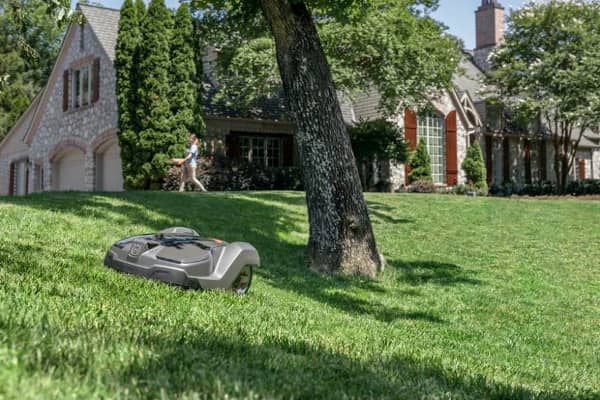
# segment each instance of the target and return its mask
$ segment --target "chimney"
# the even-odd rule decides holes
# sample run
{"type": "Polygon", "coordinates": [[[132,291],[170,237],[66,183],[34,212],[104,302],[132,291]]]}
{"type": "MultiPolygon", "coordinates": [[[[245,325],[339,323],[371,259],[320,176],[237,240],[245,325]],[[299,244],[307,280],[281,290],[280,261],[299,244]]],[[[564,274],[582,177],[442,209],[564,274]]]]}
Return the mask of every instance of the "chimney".
{"type": "Polygon", "coordinates": [[[497,45],[502,41],[504,34],[504,9],[500,4],[498,0],[482,0],[482,5],[476,10],[476,49],[480,49],[488,47],[493,47],[497,45]]]}

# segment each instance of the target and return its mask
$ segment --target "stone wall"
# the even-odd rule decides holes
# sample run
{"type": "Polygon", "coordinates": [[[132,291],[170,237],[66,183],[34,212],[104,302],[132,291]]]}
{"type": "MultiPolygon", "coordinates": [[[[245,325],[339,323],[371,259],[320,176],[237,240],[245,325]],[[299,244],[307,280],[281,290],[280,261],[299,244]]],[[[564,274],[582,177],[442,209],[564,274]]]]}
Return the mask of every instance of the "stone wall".
{"type": "MultiPolygon", "coordinates": [[[[66,140],[79,140],[88,144],[86,148],[86,160],[84,168],[85,176],[85,190],[93,191],[95,185],[94,156],[91,144],[97,136],[105,132],[118,129],[118,113],[115,92],[116,78],[112,60],[109,59],[88,24],[84,24],[84,47],[80,48],[80,28],[77,24],[71,27],[65,41],[64,55],[60,58],[54,74],[49,83],[47,104],[41,104],[42,108],[39,113],[40,120],[31,144],[31,159],[38,160],[44,167],[44,190],[52,190],[52,166],[49,159],[50,153],[54,151],[57,145],[66,140]],[[73,67],[92,62],[96,57],[100,58],[100,87],[99,99],[97,103],[75,110],[63,111],[63,71],[73,67]]],[[[73,85],[69,84],[69,88],[72,95],[73,85]]],[[[35,177],[31,177],[31,181],[35,182],[35,177]]]]}

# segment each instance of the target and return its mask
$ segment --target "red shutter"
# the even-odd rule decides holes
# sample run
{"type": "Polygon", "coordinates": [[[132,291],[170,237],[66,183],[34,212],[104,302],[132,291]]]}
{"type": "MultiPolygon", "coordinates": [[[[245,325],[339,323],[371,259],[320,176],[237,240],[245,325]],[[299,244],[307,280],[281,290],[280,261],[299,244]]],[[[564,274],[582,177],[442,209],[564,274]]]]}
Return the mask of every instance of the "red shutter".
{"type": "Polygon", "coordinates": [[[493,178],[493,136],[485,136],[485,144],[486,160],[485,160],[487,176],[487,181],[489,187],[492,184],[493,178]]]}
{"type": "Polygon", "coordinates": [[[63,74],[63,112],[64,112],[68,111],[69,107],[69,70],[65,70],[63,74]]]}
{"type": "Polygon", "coordinates": [[[294,166],[294,137],[290,135],[291,136],[285,136],[282,141],[283,143],[283,153],[282,166],[287,167],[294,166]]]}
{"type": "MultiPolygon", "coordinates": [[[[416,113],[412,110],[406,108],[404,117],[405,131],[405,140],[409,142],[408,148],[411,152],[416,149],[417,141],[417,118],[416,113]]],[[[406,185],[410,184],[408,176],[410,172],[410,166],[407,160],[405,164],[405,177],[406,185]]]]}
{"type": "Polygon", "coordinates": [[[233,160],[239,160],[240,156],[239,140],[239,136],[238,134],[230,133],[230,134],[226,136],[226,153],[229,158],[233,160]]]}
{"type": "Polygon", "coordinates": [[[99,99],[100,83],[100,58],[96,58],[94,61],[93,65],[92,80],[92,103],[96,103],[99,99]]]}
{"type": "Polygon", "coordinates": [[[544,181],[547,180],[547,159],[546,146],[546,142],[542,139],[540,142],[540,180],[544,181]]]}
{"type": "Polygon", "coordinates": [[[586,178],[586,164],[584,159],[580,159],[579,161],[578,159],[579,167],[579,179],[581,180],[585,180],[586,178]]]}
{"type": "Polygon", "coordinates": [[[15,178],[15,165],[14,163],[10,163],[9,172],[9,182],[8,193],[10,197],[14,194],[15,178]]]}
{"type": "Polygon", "coordinates": [[[457,184],[458,175],[457,154],[457,118],[456,111],[451,111],[446,118],[445,124],[446,126],[446,184],[449,186],[453,186],[457,184]]]}
{"type": "Polygon", "coordinates": [[[503,181],[506,182],[510,182],[511,180],[510,165],[510,145],[509,138],[504,138],[503,143],[503,181]]]}

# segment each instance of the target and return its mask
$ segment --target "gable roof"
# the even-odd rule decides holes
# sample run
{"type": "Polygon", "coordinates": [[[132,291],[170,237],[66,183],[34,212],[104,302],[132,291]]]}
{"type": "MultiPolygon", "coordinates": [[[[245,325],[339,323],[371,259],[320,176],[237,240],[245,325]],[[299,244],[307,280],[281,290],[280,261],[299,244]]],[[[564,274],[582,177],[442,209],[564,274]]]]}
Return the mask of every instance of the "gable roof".
{"type": "Polygon", "coordinates": [[[120,16],[120,10],[79,3],[77,7],[80,10],[89,26],[96,36],[99,42],[111,61],[114,62],[116,45],[118,33],[118,27],[120,16]]]}

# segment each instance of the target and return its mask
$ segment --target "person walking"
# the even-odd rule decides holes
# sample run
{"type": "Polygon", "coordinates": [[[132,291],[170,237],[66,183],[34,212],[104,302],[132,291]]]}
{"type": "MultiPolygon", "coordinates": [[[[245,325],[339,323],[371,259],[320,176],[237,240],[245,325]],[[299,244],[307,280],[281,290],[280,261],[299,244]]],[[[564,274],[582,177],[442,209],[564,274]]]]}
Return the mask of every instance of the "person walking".
{"type": "Polygon", "coordinates": [[[208,192],[196,176],[198,151],[199,140],[195,134],[190,134],[189,139],[189,146],[186,157],[180,162],[181,169],[181,181],[179,191],[184,193],[185,189],[185,183],[189,180],[198,187],[201,192],[208,192]]]}

